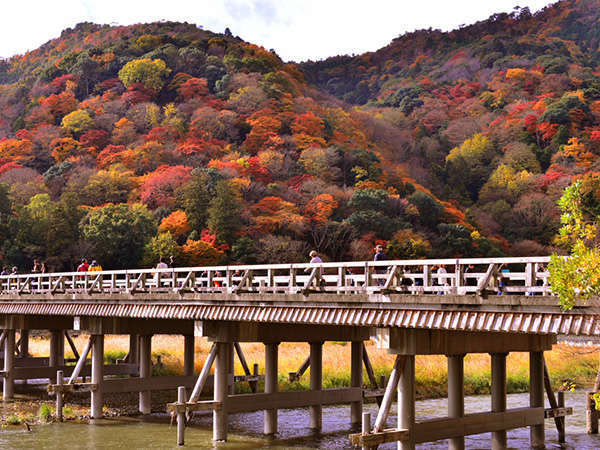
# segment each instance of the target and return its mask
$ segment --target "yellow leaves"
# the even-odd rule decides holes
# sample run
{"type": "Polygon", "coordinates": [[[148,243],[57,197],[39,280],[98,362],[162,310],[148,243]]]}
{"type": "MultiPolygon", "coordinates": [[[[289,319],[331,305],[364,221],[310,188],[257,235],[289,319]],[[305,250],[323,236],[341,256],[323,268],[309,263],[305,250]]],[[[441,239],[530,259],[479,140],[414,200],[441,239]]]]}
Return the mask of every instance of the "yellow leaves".
{"type": "Polygon", "coordinates": [[[452,163],[459,160],[463,160],[468,163],[478,161],[484,158],[491,148],[491,143],[487,137],[480,133],[478,133],[470,139],[465,140],[461,146],[452,149],[446,158],[446,163],[452,163]]]}
{"type": "Polygon", "coordinates": [[[72,112],[63,117],[61,124],[64,129],[72,133],[78,134],[94,126],[94,121],[87,110],[83,109],[79,109],[72,112]]]}
{"type": "Polygon", "coordinates": [[[119,78],[127,88],[136,83],[142,83],[146,88],[156,92],[161,90],[165,82],[165,78],[171,71],[163,60],[159,59],[152,60],[147,58],[130,61],[122,67],[118,74],[119,78]]]}

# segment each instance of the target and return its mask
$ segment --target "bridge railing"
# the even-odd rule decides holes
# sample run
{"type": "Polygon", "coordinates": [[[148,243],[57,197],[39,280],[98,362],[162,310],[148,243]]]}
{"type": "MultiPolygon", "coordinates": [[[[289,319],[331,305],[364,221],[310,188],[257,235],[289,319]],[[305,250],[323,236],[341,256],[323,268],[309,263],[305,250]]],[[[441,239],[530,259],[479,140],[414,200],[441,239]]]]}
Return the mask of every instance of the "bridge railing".
{"type": "Polygon", "coordinates": [[[544,295],[551,294],[546,267],[550,257],[524,257],[520,258],[484,258],[421,260],[401,260],[286,264],[189,267],[162,269],[144,269],[86,272],[38,273],[0,276],[0,294],[37,294],[80,293],[88,294],[101,293],[170,293],[174,292],[223,293],[235,294],[248,292],[269,293],[292,293],[328,292],[337,294],[354,293],[371,293],[456,294],[460,295],[489,293],[508,294],[544,295]]]}

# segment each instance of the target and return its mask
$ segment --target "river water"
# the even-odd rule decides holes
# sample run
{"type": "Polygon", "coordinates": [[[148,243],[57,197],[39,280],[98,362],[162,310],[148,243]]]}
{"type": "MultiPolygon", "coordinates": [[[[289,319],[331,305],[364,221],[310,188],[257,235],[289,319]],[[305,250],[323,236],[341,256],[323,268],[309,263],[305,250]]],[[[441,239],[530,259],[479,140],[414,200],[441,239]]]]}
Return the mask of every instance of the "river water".
{"type": "MultiPolygon", "coordinates": [[[[276,438],[268,439],[262,435],[263,412],[229,415],[230,431],[227,443],[213,444],[212,439],[212,416],[208,414],[196,416],[186,431],[186,448],[222,448],[249,449],[266,447],[275,448],[348,448],[349,420],[349,406],[323,407],[323,430],[318,434],[309,429],[309,409],[279,410],[279,433],[276,438]]],[[[71,423],[34,426],[31,432],[14,429],[0,431],[0,449],[124,449],[176,449],[176,427],[170,425],[167,415],[153,415],[145,419],[125,418],[103,420],[94,425],[71,423]]],[[[583,449],[600,449],[600,436],[589,436],[585,434],[585,392],[579,391],[566,394],[566,405],[574,408],[574,414],[567,417],[567,444],[561,448],[582,450],[583,449]]],[[[417,401],[416,408],[417,420],[444,416],[447,409],[447,399],[417,401]]],[[[470,396],[465,399],[465,413],[488,411],[490,407],[490,396],[470,396]]],[[[509,448],[529,448],[529,430],[525,428],[508,432],[509,448]]],[[[466,437],[466,447],[470,449],[486,449],[490,447],[491,437],[489,433],[466,437]]],[[[559,448],[554,420],[546,420],[547,448],[559,448]]],[[[507,401],[508,408],[528,406],[529,394],[509,394],[507,401]]],[[[447,440],[417,446],[422,449],[447,449],[447,440]]],[[[363,410],[372,412],[373,421],[376,415],[376,404],[367,404],[363,410]]],[[[391,427],[396,425],[395,408],[387,426],[391,427]]],[[[379,448],[394,449],[397,444],[385,444],[379,448]]]]}

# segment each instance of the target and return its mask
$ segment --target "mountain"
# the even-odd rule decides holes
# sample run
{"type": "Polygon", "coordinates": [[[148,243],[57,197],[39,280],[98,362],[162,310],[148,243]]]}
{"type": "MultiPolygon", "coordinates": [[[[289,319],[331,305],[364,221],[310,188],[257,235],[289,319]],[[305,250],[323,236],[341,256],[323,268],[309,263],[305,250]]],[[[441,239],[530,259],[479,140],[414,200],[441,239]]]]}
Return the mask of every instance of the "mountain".
{"type": "Polygon", "coordinates": [[[191,24],[166,22],[117,27],[83,23],[27,54],[0,61],[0,213],[1,261],[26,268],[34,258],[45,260],[56,269],[70,269],[81,256],[94,257],[106,268],[156,264],[159,257],[173,255],[178,264],[199,264],[303,261],[312,247],[331,259],[370,259],[374,242],[384,242],[389,257],[398,258],[547,254],[559,222],[556,200],[573,177],[584,177],[591,208],[596,205],[596,167],[600,150],[600,82],[597,71],[600,1],[569,1],[557,2],[534,15],[524,8],[446,33],[430,29],[401,36],[377,52],[297,64],[284,63],[276,54],[228,34],[215,34],[191,24]]]}

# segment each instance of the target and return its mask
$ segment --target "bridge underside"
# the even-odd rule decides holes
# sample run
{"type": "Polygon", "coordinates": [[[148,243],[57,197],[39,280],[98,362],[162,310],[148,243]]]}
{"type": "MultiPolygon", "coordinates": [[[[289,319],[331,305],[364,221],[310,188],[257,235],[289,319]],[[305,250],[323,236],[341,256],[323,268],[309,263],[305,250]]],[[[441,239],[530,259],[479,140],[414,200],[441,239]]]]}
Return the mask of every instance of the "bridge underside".
{"type": "Polygon", "coordinates": [[[340,296],[317,293],[307,295],[178,293],[168,294],[4,296],[0,299],[0,325],[4,349],[3,392],[5,399],[13,396],[15,379],[51,378],[50,388],[61,402],[63,393],[78,390],[91,391],[91,417],[102,417],[103,394],[114,392],[139,392],[140,413],[150,413],[150,392],[154,390],[188,388],[169,409],[179,417],[180,439],[183,443],[183,415],[200,410],[212,410],[214,440],[225,440],[228,413],[264,410],[264,432],[269,435],[277,432],[277,409],[309,406],[312,428],[320,429],[322,405],[350,403],[350,424],[356,427],[362,422],[362,406],[364,397],[375,397],[380,404],[379,413],[374,425],[351,437],[353,443],[371,448],[385,442],[398,441],[401,448],[414,448],[416,443],[450,438],[450,448],[463,448],[465,435],[492,432],[492,448],[506,448],[506,429],[531,426],[531,444],[535,447],[544,445],[544,418],[556,417],[557,425],[564,435],[564,415],[569,413],[552,394],[545,370],[543,351],[552,349],[558,334],[593,338],[600,335],[600,311],[595,304],[563,314],[555,305],[556,298],[537,296],[500,296],[496,297],[362,294],[340,296]],[[448,358],[448,381],[449,403],[447,417],[421,422],[415,421],[415,355],[445,354],[448,358]],[[491,353],[491,410],[469,415],[464,415],[464,356],[469,353],[491,353]],[[301,392],[278,392],[278,347],[280,342],[306,342],[310,344],[310,353],[298,376],[310,366],[310,390],[301,392]],[[184,334],[184,375],[176,377],[151,377],[151,337],[155,334],[184,334]],[[322,346],[325,341],[351,341],[351,387],[339,389],[322,389],[322,346]],[[506,357],[509,352],[530,352],[530,407],[514,410],[506,409],[506,357]],[[364,344],[370,338],[397,357],[384,392],[375,380],[364,344]],[[129,356],[115,365],[104,365],[104,335],[127,334],[131,336],[129,356]],[[50,330],[52,338],[49,359],[30,359],[27,350],[28,330],[50,330]],[[67,366],[64,358],[65,338],[70,342],[69,330],[77,330],[90,335],[88,346],[79,352],[76,366],[67,366]],[[250,369],[239,346],[239,342],[259,342],[265,345],[264,375],[250,369]],[[194,335],[214,342],[200,375],[194,374],[194,335]],[[398,428],[385,429],[390,407],[396,391],[398,396],[398,428]],[[249,383],[252,394],[235,394],[235,381],[249,383]],[[234,377],[233,358],[236,353],[244,369],[244,375],[234,377]],[[203,389],[212,380],[213,400],[199,400],[203,389]],[[544,389],[553,408],[544,410],[544,389]],[[108,378],[104,376],[129,374],[130,378],[108,378]],[[84,375],[91,375],[91,383],[79,381],[84,375]],[[258,392],[258,383],[263,380],[265,392],[258,392]],[[91,352],[91,368],[85,361],[91,352]],[[62,375],[71,376],[67,382],[62,382],[62,375]],[[214,363],[214,377],[208,376],[214,363]],[[363,363],[367,379],[363,382],[363,363]]]}

